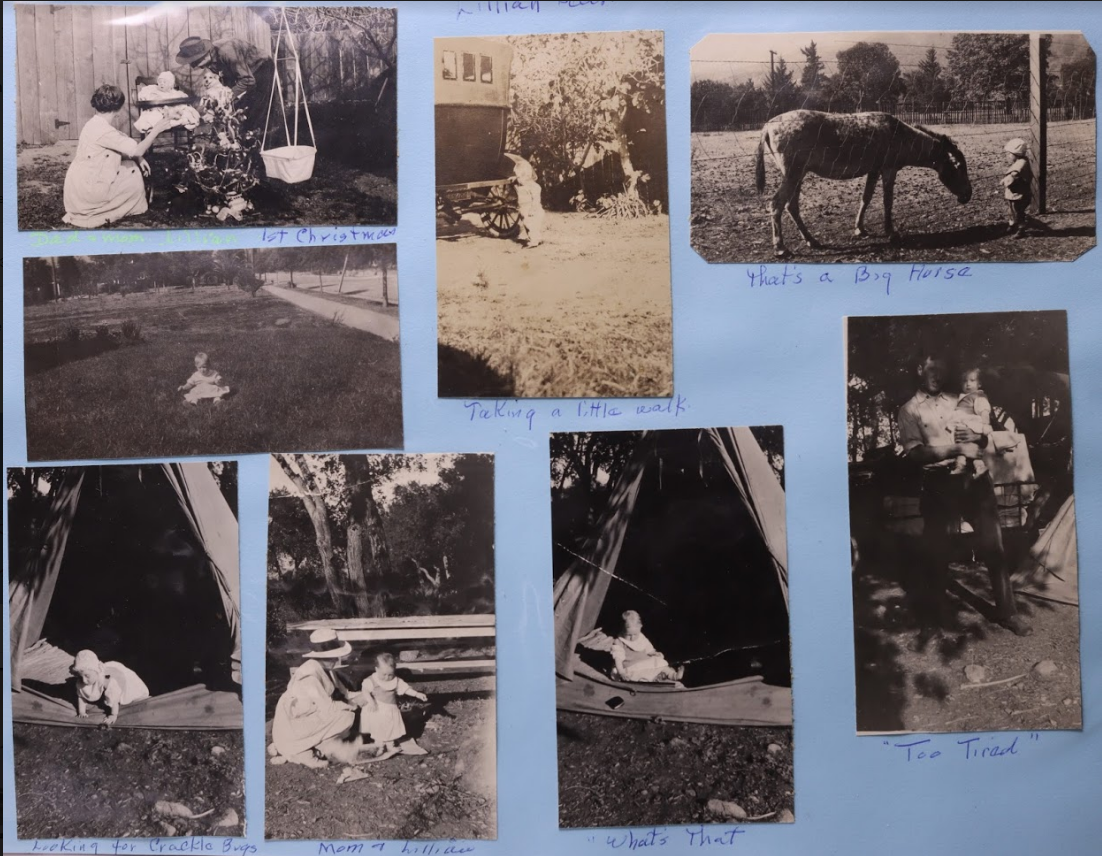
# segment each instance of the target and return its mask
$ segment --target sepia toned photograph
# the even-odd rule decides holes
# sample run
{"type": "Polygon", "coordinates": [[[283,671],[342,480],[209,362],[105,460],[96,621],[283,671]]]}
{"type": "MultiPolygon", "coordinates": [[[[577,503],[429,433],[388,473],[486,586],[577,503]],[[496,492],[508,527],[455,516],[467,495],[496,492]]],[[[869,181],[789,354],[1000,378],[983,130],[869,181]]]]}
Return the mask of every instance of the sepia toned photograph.
{"type": "Polygon", "coordinates": [[[1060,311],[847,318],[848,447],[858,733],[1078,730],[1082,728],[1077,551],[1067,313],[1060,311]]]}
{"type": "Polygon", "coordinates": [[[16,162],[19,230],[170,229],[286,225],[387,225],[397,223],[397,12],[393,9],[333,6],[230,6],[161,3],[147,6],[96,4],[16,4],[16,162]]]}
{"type": "Polygon", "coordinates": [[[33,461],[255,453],[291,449],[402,448],[403,435],[396,244],[361,245],[24,258],[24,367],[28,458],[33,461]]]}
{"type": "Polygon", "coordinates": [[[333,455],[278,454],[270,458],[267,577],[266,776],[266,839],[495,840],[497,836],[494,458],[489,454],[333,455]]]}
{"type": "Polygon", "coordinates": [[[237,463],[191,462],[178,464],[7,469],[11,702],[17,836],[22,839],[220,836],[245,835],[237,463]]]}
{"type": "Polygon", "coordinates": [[[672,312],[663,34],[659,31],[436,39],[434,49],[437,233],[438,396],[471,398],[670,397],[673,389],[672,312]]]}
{"type": "Polygon", "coordinates": [[[919,32],[708,35],[691,50],[691,243],[698,254],[711,263],[749,263],[792,258],[803,263],[1072,261],[1096,245],[1096,55],[1081,33],[969,33],[919,32]]]}
{"type": "Polygon", "coordinates": [[[771,426],[629,432],[555,433],[550,436],[559,809],[560,829],[755,822],[794,823],[793,735],[783,428],[771,426]]]}

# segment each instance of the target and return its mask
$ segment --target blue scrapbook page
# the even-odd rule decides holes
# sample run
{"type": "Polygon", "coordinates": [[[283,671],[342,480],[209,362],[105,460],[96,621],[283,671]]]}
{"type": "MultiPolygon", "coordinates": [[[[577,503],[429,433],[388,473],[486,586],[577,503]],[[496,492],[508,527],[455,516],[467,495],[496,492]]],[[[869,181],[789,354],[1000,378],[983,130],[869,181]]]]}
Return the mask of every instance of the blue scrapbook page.
{"type": "Polygon", "coordinates": [[[1101,649],[1099,559],[1102,305],[1098,297],[1096,49],[1102,21],[1092,4],[882,4],[870,10],[815,3],[456,2],[423,3],[4,4],[4,364],[5,566],[4,845],[5,853],[548,854],[624,851],[794,853],[1090,853],[1096,849],[1101,649]]]}

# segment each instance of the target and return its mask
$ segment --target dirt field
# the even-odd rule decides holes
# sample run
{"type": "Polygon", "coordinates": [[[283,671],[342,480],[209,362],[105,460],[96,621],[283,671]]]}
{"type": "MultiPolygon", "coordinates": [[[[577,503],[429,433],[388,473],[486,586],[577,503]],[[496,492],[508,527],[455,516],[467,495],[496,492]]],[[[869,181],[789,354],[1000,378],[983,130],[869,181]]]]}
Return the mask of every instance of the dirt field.
{"type": "Polygon", "coordinates": [[[394,448],[403,443],[399,346],[300,309],[261,292],[254,298],[229,287],[66,300],[27,308],[25,315],[25,371],[29,457],[31,461],[262,452],[295,449],[394,448]],[[234,393],[220,404],[186,405],[177,389],[194,371],[193,356],[204,350],[234,393]],[[138,340],[121,335],[127,324],[138,330],[138,340]]]}
{"type": "Polygon", "coordinates": [[[447,397],[669,397],[673,389],[672,307],[667,216],[617,221],[575,214],[548,213],[544,244],[529,250],[517,242],[493,238],[463,223],[437,240],[439,395],[447,397]]]}
{"type": "MultiPolygon", "coordinates": [[[[258,226],[318,224],[361,226],[391,224],[397,222],[397,184],[393,177],[354,170],[319,155],[311,180],[296,185],[265,181],[251,193],[257,210],[240,222],[229,220],[227,226],[258,226]]],[[[50,145],[17,147],[18,222],[20,230],[42,231],[72,228],[60,220],[64,214],[63,191],[65,176],[75,151],[77,141],[63,141],[50,145]]],[[[171,156],[159,147],[146,156],[152,168],[153,199],[148,213],[102,227],[108,229],[218,228],[223,226],[214,217],[198,210],[176,191],[167,177],[171,156]]]]}
{"type": "MultiPolygon", "coordinates": [[[[461,680],[410,682],[430,696],[431,708],[418,702],[402,703],[408,731],[429,754],[424,756],[398,756],[386,761],[361,767],[368,778],[336,784],[344,766],[313,769],[294,764],[266,767],[266,838],[291,839],[475,840],[496,838],[496,730],[494,681],[491,677],[461,680]]],[[[269,685],[269,717],[285,681],[269,685]]],[[[270,743],[272,721],[267,721],[266,742],[270,743]]]]}
{"type": "Polygon", "coordinates": [[[13,728],[18,836],[23,839],[204,836],[209,835],[240,836],[244,834],[244,753],[242,732],[210,732],[72,728],[14,723],[13,728]],[[195,814],[214,811],[203,819],[162,818],[153,811],[156,801],[180,802],[195,814]],[[236,815],[237,823],[215,828],[231,809],[236,815]]]}
{"type": "Polygon", "coordinates": [[[869,562],[858,567],[855,583],[855,604],[858,731],[972,732],[979,731],[1077,729],[1083,725],[1079,656],[1079,610],[1073,606],[1017,595],[1019,614],[1034,627],[1031,637],[1019,637],[989,620],[994,608],[986,571],[980,564],[954,564],[950,593],[959,629],[938,628],[935,621],[920,614],[914,603],[922,582],[911,580],[898,568],[869,562]],[[970,683],[964,671],[967,666],[981,666],[985,672],[979,683],[1018,679],[985,687],[963,688],[970,683]],[[1044,660],[1052,661],[1058,670],[1047,678],[1038,677],[1032,667],[1044,660]]]}
{"type": "MultiPolygon", "coordinates": [[[[932,127],[951,136],[965,154],[974,193],[970,203],[960,206],[931,169],[910,168],[901,172],[896,183],[892,220],[904,238],[901,246],[890,246],[883,234],[883,197],[879,185],[866,219],[867,238],[856,238],[851,235],[865,179],[838,182],[808,175],[801,193],[801,214],[811,233],[826,246],[821,251],[807,248],[787,214],[783,220],[785,243],[797,262],[1026,261],[1073,260],[1095,245],[1095,122],[1059,122],[1049,126],[1048,214],[1041,219],[1050,229],[1019,241],[1006,235],[1007,210],[1000,181],[1006,167],[1002,146],[1010,137],[1028,137],[1028,127],[1012,125],[932,127]]],[[[768,201],[778,184],[777,169],[766,159],[766,193],[759,197],[754,186],[754,162],[760,131],[700,133],[692,134],[692,246],[708,262],[745,263],[774,261],[768,213],[768,201]]]]}
{"type": "Polygon", "coordinates": [[[766,822],[785,822],[784,811],[794,812],[792,728],[736,727],[621,719],[560,711],[558,715],[559,817],[562,828],[622,827],[725,822],[706,808],[710,799],[736,803],[751,817],[766,822]]]}

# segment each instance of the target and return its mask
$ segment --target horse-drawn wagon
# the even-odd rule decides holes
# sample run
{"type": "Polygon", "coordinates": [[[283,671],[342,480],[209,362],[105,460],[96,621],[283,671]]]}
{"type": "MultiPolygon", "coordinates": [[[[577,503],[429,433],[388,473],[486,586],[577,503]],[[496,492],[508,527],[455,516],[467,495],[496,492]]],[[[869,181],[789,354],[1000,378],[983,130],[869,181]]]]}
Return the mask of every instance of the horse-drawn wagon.
{"type": "Polygon", "coordinates": [[[451,222],[458,222],[465,214],[476,213],[488,231],[496,237],[513,238],[520,232],[520,220],[514,174],[515,163],[505,154],[510,108],[510,75],[513,50],[507,43],[480,39],[452,38],[436,40],[435,111],[437,212],[451,222]]]}

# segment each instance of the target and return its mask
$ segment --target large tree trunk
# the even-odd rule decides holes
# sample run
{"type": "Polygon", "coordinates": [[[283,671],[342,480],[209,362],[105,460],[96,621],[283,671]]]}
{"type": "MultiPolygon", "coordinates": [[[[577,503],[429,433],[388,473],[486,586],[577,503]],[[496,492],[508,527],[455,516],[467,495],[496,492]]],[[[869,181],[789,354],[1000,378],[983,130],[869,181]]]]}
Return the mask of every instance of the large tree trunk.
{"type": "Polygon", "coordinates": [[[357,601],[365,610],[364,614],[380,617],[386,613],[381,594],[382,581],[391,575],[390,553],[385,533],[381,512],[373,494],[376,478],[364,455],[341,456],[346,469],[350,492],[347,562],[347,573],[351,590],[356,593],[357,601]]]}
{"type": "Polygon", "coordinates": [[[630,144],[625,125],[628,113],[627,103],[620,111],[617,126],[620,159],[625,180],[625,194],[629,197],[638,198],[638,191],[637,187],[640,176],[640,172],[635,169],[630,155],[630,144]]]}
{"type": "Polygon", "coordinates": [[[299,467],[298,471],[291,465],[292,455],[275,455],[276,459],[283,471],[300,492],[300,497],[304,505],[315,531],[315,538],[326,585],[338,615],[342,617],[350,617],[354,614],[351,609],[352,605],[334,565],[333,558],[332,526],[329,512],[302,456],[297,456],[294,462],[299,467]]]}

